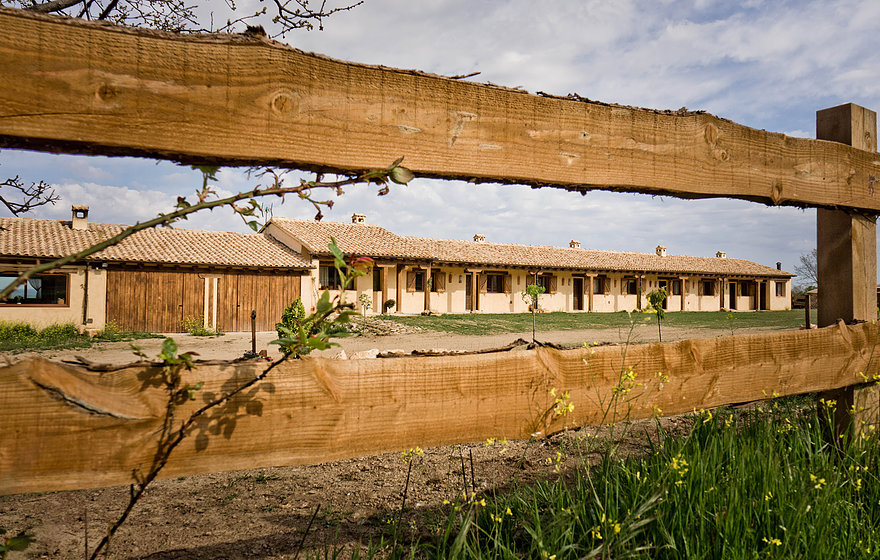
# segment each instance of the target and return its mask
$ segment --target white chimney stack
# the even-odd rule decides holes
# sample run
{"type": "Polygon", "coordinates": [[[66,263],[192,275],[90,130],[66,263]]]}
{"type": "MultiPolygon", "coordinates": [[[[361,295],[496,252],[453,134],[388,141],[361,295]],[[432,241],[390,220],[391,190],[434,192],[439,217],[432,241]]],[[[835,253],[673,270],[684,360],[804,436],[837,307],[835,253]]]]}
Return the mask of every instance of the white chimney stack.
{"type": "Polygon", "coordinates": [[[655,250],[657,255],[661,257],[665,257],[667,254],[667,250],[666,246],[658,245],[655,250]]]}
{"type": "Polygon", "coordinates": [[[716,257],[719,258],[726,258],[726,252],[721,251],[717,251],[719,252],[716,252],[716,257]]]}
{"type": "Polygon", "coordinates": [[[361,224],[365,223],[365,218],[367,217],[363,214],[355,213],[353,213],[351,220],[353,224],[361,224]]]}
{"type": "Polygon", "coordinates": [[[580,248],[580,242],[576,240],[571,240],[569,244],[570,248],[580,248]]]}
{"type": "Polygon", "coordinates": [[[71,228],[74,230],[88,230],[88,221],[89,205],[72,205],[72,219],[71,228]]]}
{"type": "Polygon", "coordinates": [[[485,238],[486,239],[485,235],[481,234],[477,233],[479,234],[475,234],[473,239],[474,239],[475,242],[485,242],[485,238]]]}

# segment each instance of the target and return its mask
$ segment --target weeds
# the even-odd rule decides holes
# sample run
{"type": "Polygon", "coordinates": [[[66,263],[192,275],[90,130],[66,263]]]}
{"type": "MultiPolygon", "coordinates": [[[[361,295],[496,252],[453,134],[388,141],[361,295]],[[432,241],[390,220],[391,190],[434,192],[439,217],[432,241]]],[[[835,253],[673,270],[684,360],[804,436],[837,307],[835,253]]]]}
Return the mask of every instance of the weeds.
{"type": "Polygon", "coordinates": [[[187,317],[182,322],[182,326],[185,332],[193,336],[216,337],[224,334],[219,328],[215,329],[205,326],[204,318],[201,316],[196,317],[187,317]]]}

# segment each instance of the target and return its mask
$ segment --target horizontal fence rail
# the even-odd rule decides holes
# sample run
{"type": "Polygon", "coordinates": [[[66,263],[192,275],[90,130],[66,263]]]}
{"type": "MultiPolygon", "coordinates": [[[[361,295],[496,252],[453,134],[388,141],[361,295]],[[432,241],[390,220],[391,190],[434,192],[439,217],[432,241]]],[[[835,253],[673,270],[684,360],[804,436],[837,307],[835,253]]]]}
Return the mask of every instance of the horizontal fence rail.
{"type": "Polygon", "coordinates": [[[384,168],[400,156],[419,176],[553,186],[579,190],[594,188],[668,195],[687,198],[730,197],[775,204],[880,210],[880,197],[873,189],[880,172],[880,159],[872,152],[830,142],[795,138],[743,126],[702,112],[659,111],[541,95],[417,72],[354,64],[303,52],[269,40],[237,35],[178,35],[0,9],[0,120],[0,146],[86,154],[133,155],[221,165],[260,164],[333,171],[384,168]]]}
{"type": "MultiPolygon", "coordinates": [[[[700,339],[670,343],[557,350],[547,348],[480,355],[353,360],[309,358],[284,362],[262,382],[203,417],[171,457],[162,477],[259,467],[310,464],[413,447],[480,441],[490,437],[525,438],[553,433],[568,427],[676,414],[729,404],[858,385],[873,371],[871,361],[880,338],[880,326],[875,324],[839,325],[822,329],[700,339]],[[575,406],[569,414],[556,414],[557,398],[575,406]]],[[[154,457],[165,410],[166,393],[155,380],[161,369],[155,365],[131,365],[117,371],[94,372],[36,358],[0,368],[0,495],[129,484],[134,473],[147,471],[154,457]]],[[[265,362],[205,363],[186,375],[186,384],[205,383],[192,400],[180,406],[175,417],[178,421],[200,406],[252,378],[266,367],[265,362]]]]}

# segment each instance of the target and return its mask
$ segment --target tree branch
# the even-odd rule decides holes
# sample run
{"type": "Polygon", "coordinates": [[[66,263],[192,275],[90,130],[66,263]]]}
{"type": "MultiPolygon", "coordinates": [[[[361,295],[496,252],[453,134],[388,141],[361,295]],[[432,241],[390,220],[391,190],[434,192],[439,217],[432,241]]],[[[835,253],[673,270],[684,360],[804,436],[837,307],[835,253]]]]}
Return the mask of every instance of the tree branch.
{"type": "Polygon", "coordinates": [[[82,3],[83,0],[50,0],[50,1],[24,8],[39,13],[51,13],[63,10],[78,4],[82,3]]]}

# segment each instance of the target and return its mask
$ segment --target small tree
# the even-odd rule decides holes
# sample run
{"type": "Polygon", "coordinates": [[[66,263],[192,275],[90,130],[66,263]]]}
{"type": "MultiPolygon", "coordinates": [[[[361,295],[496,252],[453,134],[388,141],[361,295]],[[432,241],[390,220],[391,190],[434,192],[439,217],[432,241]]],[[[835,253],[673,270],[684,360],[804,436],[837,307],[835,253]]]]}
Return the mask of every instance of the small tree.
{"type": "Polygon", "coordinates": [[[663,304],[667,297],[667,292],[665,288],[659,288],[661,289],[649,292],[646,296],[648,303],[648,307],[645,311],[645,313],[649,313],[656,314],[658,321],[658,336],[661,343],[662,341],[661,320],[665,314],[663,304]]]}
{"type": "Polygon", "coordinates": [[[533,344],[536,340],[535,333],[536,330],[535,317],[538,308],[539,296],[547,290],[542,286],[535,284],[531,284],[526,286],[525,290],[520,294],[524,302],[529,304],[531,309],[533,320],[533,344]]]}
{"type": "Polygon", "coordinates": [[[362,331],[365,335],[366,331],[366,320],[367,311],[372,304],[372,297],[368,294],[364,292],[359,295],[358,298],[359,303],[362,309],[363,323],[362,331]]]}

